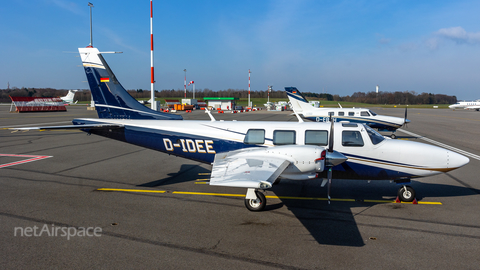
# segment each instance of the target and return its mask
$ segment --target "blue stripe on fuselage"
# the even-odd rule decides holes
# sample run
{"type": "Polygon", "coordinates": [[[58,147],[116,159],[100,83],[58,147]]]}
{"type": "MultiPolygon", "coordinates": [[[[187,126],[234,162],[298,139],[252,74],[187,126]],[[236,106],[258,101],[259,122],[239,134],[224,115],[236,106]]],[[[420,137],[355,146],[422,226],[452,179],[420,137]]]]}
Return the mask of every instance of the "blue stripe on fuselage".
{"type": "MultiPolygon", "coordinates": [[[[337,166],[333,167],[333,179],[349,179],[380,180],[390,180],[409,179],[417,176],[410,174],[394,170],[391,170],[368,165],[361,164],[353,162],[347,160],[347,161],[337,166]]],[[[327,170],[319,174],[319,178],[327,178],[327,170]]]]}
{"type": "MultiPolygon", "coordinates": [[[[125,125],[122,130],[123,134],[121,136],[116,130],[109,131],[108,129],[102,130],[92,130],[86,129],[83,131],[122,141],[139,146],[166,153],[209,164],[213,162],[216,153],[227,152],[249,147],[264,147],[259,145],[247,145],[242,142],[238,142],[210,137],[200,136],[191,134],[168,131],[168,130],[148,128],[125,125]],[[173,146],[173,151],[167,150],[166,146],[173,146]],[[215,151],[215,153],[211,153],[207,150],[215,151]],[[171,145],[167,142],[164,140],[169,140],[171,145]],[[211,149],[207,149],[210,145],[211,149]]],[[[98,122],[77,119],[73,120],[75,125],[88,124],[103,124],[102,122],[98,122]]]]}

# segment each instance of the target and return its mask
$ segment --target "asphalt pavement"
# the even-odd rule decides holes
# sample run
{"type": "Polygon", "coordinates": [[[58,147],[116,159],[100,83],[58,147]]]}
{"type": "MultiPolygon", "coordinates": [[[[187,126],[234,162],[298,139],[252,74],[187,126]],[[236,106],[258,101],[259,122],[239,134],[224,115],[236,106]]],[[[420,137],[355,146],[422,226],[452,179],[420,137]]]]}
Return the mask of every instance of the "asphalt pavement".
{"type": "MultiPolygon", "coordinates": [[[[474,157],[480,155],[480,112],[460,110],[409,109],[407,114],[412,123],[396,132],[398,139],[432,143],[429,139],[472,154],[469,165],[451,172],[412,181],[419,204],[394,203],[398,186],[388,181],[361,181],[333,180],[332,197],[336,199],[329,205],[326,200],[326,188],[320,188],[321,181],[282,181],[267,192],[268,204],[264,212],[249,212],[244,205],[245,190],[240,188],[215,187],[207,185],[211,166],[78,131],[33,131],[13,133],[6,127],[69,124],[73,118],[96,118],[96,111],[87,111],[85,106],[69,106],[67,112],[9,113],[9,106],[0,106],[0,269],[79,268],[244,269],[248,268],[261,269],[477,269],[480,262],[480,160],[474,157]]],[[[298,121],[290,112],[275,112],[258,111],[236,114],[212,114],[219,120],[298,121]]],[[[370,108],[380,114],[404,117],[404,109],[370,108]]],[[[179,112],[186,119],[210,119],[201,110],[190,113],[179,112]]]]}

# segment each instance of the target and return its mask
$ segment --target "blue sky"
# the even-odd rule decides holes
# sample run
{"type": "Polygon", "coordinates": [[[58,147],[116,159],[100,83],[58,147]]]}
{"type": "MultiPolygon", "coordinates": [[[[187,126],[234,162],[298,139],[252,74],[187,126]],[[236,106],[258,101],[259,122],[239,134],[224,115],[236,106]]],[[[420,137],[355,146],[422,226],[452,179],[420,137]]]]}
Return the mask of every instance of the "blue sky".
{"type": "MultiPolygon", "coordinates": [[[[286,86],[295,86],[304,91],[345,95],[350,95],[357,91],[374,91],[377,83],[382,91],[410,91],[454,95],[459,99],[480,99],[480,1],[252,1],[154,1],[154,28],[156,89],[183,89],[184,69],[187,69],[187,81],[194,80],[197,89],[248,89],[248,70],[251,69],[251,90],[265,90],[269,84],[277,91],[286,86]]],[[[89,45],[89,1],[37,0],[10,0],[0,5],[0,88],[13,87],[49,87],[61,89],[88,89],[77,49],[89,45]]],[[[120,54],[104,56],[126,89],[150,89],[150,35],[149,0],[133,1],[93,0],[93,45],[101,51],[124,51],[120,54]]]]}

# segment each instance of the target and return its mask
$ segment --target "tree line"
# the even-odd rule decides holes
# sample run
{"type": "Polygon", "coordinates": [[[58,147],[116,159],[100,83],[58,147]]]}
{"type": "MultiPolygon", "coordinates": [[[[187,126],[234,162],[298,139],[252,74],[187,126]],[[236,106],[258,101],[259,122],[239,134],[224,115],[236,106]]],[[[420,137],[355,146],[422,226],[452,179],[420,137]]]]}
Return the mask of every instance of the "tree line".
{"type": "MultiPolygon", "coordinates": [[[[380,91],[379,93],[373,92],[355,92],[351,95],[344,96],[334,95],[323,93],[301,92],[308,100],[321,100],[351,102],[373,104],[453,104],[457,102],[456,96],[451,96],[443,94],[424,93],[418,94],[414,91],[394,92],[388,92],[380,91]]],[[[11,102],[9,96],[36,97],[57,97],[64,96],[68,93],[68,89],[38,88],[14,88],[10,89],[0,89],[0,102],[5,103],[11,102]]],[[[240,89],[213,90],[205,88],[195,90],[195,98],[200,99],[206,97],[225,97],[248,98],[248,90],[240,89]]],[[[155,90],[155,96],[163,98],[178,98],[184,96],[184,89],[155,90]]],[[[135,90],[127,90],[135,99],[144,98],[150,98],[150,90],[137,89],[135,90]]],[[[91,101],[90,90],[81,90],[75,93],[74,100],[83,101],[91,101]]],[[[267,90],[253,90],[249,93],[251,98],[267,98],[267,90]]],[[[278,98],[287,99],[286,91],[274,90],[269,93],[271,98],[278,98]]],[[[193,97],[193,91],[187,90],[187,97],[193,97]]]]}

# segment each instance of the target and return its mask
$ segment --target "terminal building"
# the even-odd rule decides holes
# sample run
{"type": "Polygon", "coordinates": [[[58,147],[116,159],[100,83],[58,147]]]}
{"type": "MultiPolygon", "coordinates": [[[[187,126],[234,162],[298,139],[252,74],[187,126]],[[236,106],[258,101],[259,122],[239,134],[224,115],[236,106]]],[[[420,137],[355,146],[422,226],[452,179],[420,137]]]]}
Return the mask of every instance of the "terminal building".
{"type": "Polygon", "coordinates": [[[239,100],[239,98],[229,97],[205,97],[204,100],[207,101],[207,106],[208,108],[212,108],[218,110],[231,110],[235,108],[236,104],[236,100],[239,100]]]}

